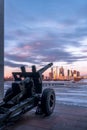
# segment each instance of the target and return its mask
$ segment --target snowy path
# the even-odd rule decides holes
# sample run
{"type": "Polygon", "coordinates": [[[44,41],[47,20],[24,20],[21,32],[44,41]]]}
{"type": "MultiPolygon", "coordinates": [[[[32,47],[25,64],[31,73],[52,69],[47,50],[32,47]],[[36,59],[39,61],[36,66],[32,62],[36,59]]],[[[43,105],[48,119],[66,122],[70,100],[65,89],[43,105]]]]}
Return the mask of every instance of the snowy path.
{"type": "MultiPolygon", "coordinates": [[[[56,102],[69,105],[75,105],[80,106],[87,107],[87,85],[81,85],[77,84],[73,83],[75,84],[70,84],[67,86],[56,86],[52,87],[54,86],[49,86],[49,85],[45,87],[42,87],[45,89],[47,87],[53,88],[55,90],[56,96],[56,102]]],[[[6,92],[6,90],[10,85],[11,87],[11,82],[5,82],[4,86],[5,90],[4,92],[6,92]]]]}

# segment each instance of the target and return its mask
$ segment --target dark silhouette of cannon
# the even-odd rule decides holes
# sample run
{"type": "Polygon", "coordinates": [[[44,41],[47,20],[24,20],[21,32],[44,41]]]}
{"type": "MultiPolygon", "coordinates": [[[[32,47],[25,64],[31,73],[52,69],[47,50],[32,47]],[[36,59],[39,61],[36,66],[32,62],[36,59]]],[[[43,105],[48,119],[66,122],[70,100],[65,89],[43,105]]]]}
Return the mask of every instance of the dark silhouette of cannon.
{"type": "Polygon", "coordinates": [[[33,65],[32,68],[32,72],[26,72],[25,67],[23,66],[21,66],[21,72],[14,72],[12,73],[14,78],[14,83],[13,81],[12,85],[6,92],[2,102],[0,104],[0,126],[1,128],[7,124],[8,122],[16,120],[23,114],[28,111],[37,106],[36,113],[37,114],[44,114],[48,116],[53,113],[53,112],[55,105],[55,94],[54,90],[50,88],[42,89],[42,75],[47,69],[53,65],[52,62],[41,69],[37,71],[36,68],[37,67],[33,65]]]}

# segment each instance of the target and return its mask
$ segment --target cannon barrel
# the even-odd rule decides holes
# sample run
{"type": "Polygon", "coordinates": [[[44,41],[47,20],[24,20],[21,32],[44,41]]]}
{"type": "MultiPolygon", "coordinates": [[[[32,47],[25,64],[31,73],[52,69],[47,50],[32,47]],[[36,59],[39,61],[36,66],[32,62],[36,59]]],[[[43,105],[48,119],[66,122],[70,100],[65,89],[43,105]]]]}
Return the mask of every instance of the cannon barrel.
{"type": "Polygon", "coordinates": [[[21,80],[21,77],[36,77],[41,76],[43,72],[44,72],[53,65],[53,63],[49,63],[49,64],[37,71],[36,72],[36,67],[34,65],[32,68],[32,72],[26,72],[25,67],[23,65],[21,68],[21,72],[12,72],[13,76],[16,82],[17,81],[21,80]],[[39,75],[38,76],[38,74],[39,74],[39,75]]]}
{"type": "Polygon", "coordinates": [[[41,74],[44,72],[53,65],[53,63],[49,63],[49,64],[37,71],[38,72],[41,74]]]}

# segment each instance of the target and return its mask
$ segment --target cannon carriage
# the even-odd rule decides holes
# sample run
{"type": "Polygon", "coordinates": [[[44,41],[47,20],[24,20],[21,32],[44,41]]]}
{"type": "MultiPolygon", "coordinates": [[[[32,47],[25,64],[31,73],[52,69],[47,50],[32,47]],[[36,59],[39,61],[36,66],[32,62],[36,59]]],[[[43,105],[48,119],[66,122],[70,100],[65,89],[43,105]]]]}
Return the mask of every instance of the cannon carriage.
{"type": "Polygon", "coordinates": [[[27,112],[35,107],[36,107],[36,114],[44,114],[48,116],[52,114],[55,106],[55,94],[54,90],[50,88],[42,89],[42,76],[43,72],[47,70],[47,69],[53,65],[52,62],[41,69],[37,71],[35,66],[32,66],[32,72],[26,72],[25,68],[23,65],[21,68],[21,72],[13,72],[14,82],[13,80],[12,85],[6,92],[2,102],[0,104],[0,128],[1,128],[10,122],[17,120],[21,115],[27,112]]]}

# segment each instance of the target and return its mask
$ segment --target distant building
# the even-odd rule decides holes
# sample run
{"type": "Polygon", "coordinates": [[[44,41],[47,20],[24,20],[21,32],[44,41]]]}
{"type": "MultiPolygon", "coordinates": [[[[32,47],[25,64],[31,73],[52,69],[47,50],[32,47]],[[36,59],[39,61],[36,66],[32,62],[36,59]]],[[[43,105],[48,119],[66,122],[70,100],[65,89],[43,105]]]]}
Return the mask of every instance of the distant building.
{"type": "Polygon", "coordinates": [[[81,76],[80,75],[80,72],[78,70],[77,72],[77,77],[81,76]]]}
{"type": "Polygon", "coordinates": [[[68,78],[70,75],[70,70],[68,68],[67,73],[68,78]]]}
{"type": "Polygon", "coordinates": [[[52,80],[53,78],[53,73],[51,71],[49,74],[49,79],[52,80]]]}
{"type": "Polygon", "coordinates": [[[73,72],[73,76],[76,77],[77,77],[77,71],[75,69],[73,72]]]}
{"type": "Polygon", "coordinates": [[[51,68],[51,77],[53,80],[53,68],[51,68]]]}
{"type": "Polygon", "coordinates": [[[68,80],[73,79],[73,71],[68,69],[67,72],[67,79],[70,79],[68,80]]]}
{"type": "Polygon", "coordinates": [[[54,71],[53,74],[53,79],[56,80],[56,71],[54,71]]]}
{"type": "Polygon", "coordinates": [[[59,70],[59,76],[64,76],[64,68],[62,66],[59,70]]]}
{"type": "Polygon", "coordinates": [[[71,75],[73,78],[73,71],[71,69],[71,75]]]}

